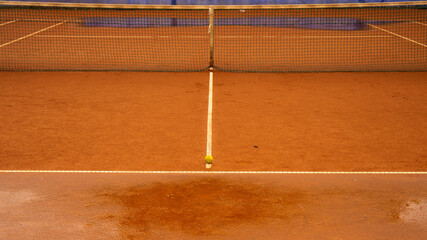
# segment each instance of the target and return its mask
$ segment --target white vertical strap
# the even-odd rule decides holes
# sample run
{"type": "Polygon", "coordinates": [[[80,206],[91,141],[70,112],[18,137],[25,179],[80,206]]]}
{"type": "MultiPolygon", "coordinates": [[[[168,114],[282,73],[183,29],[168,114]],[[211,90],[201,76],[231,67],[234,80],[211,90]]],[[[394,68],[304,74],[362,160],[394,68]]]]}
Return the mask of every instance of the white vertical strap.
{"type": "Polygon", "coordinates": [[[209,8],[209,31],[208,29],[209,37],[210,57],[210,63],[209,61],[210,68],[213,68],[214,66],[214,10],[213,8],[209,8]]]}

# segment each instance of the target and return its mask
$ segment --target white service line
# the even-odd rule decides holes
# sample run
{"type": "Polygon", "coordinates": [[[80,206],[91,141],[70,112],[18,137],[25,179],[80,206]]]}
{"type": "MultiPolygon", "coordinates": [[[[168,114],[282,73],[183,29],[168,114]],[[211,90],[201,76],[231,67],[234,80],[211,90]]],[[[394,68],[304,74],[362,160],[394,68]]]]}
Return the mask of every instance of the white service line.
{"type": "Polygon", "coordinates": [[[54,22],[52,23],[60,22],[75,23],[79,23],[81,22],[72,21],[65,19],[60,19],[56,18],[54,19],[20,19],[20,21],[25,22],[54,22]]]}
{"type": "Polygon", "coordinates": [[[0,45],[0,48],[16,42],[32,36],[39,33],[47,30],[60,25],[66,22],[61,22],[59,23],[58,23],[54,25],[47,27],[43,29],[27,35],[22,37],[0,45]]]}
{"type": "Polygon", "coordinates": [[[427,27],[427,24],[416,21],[414,21],[414,23],[422,25],[427,27]]]}
{"type": "Polygon", "coordinates": [[[380,30],[393,35],[399,37],[403,39],[419,45],[424,47],[427,48],[427,45],[425,44],[423,44],[408,38],[403,36],[387,30],[373,25],[371,24],[366,24],[372,27],[380,30]]]}
{"type": "MultiPolygon", "coordinates": [[[[75,35],[39,35],[35,37],[46,38],[134,38],[136,39],[141,38],[145,39],[160,38],[209,38],[208,34],[207,36],[182,36],[181,35],[175,36],[170,35],[146,36],[112,36],[80,35],[81,36],[75,35]]],[[[316,38],[389,38],[393,36],[385,35],[377,35],[355,36],[348,36],[344,35],[342,36],[215,36],[215,38],[238,38],[236,39],[243,38],[274,38],[293,39],[316,38]]]]}
{"type": "Polygon", "coordinates": [[[269,174],[284,175],[427,175],[427,172],[417,171],[372,171],[373,172],[365,171],[104,171],[82,170],[0,170],[0,173],[73,173],[96,174],[219,174],[217,175],[226,174],[252,174],[265,175],[269,174]]]}
{"type": "Polygon", "coordinates": [[[44,35],[39,35],[35,37],[48,38],[136,38],[134,39],[143,38],[147,39],[158,38],[207,38],[210,36],[180,36],[162,35],[155,35],[149,36],[151,35],[143,36],[106,36],[98,35],[100,36],[92,35],[44,35]]]}
{"type": "Polygon", "coordinates": [[[387,38],[392,36],[388,36],[380,35],[382,36],[377,35],[353,36],[348,35],[344,35],[340,36],[340,35],[335,36],[331,35],[333,36],[215,36],[215,38],[275,38],[294,39],[314,38],[387,38]]]}
{"type": "Polygon", "coordinates": [[[213,100],[213,73],[211,70],[209,73],[209,88],[208,107],[207,126],[207,139],[206,156],[212,156],[212,122],[213,100]]]}
{"type": "Polygon", "coordinates": [[[13,20],[8,22],[2,23],[1,22],[0,26],[2,26],[12,23],[16,22],[18,20],[13,20]]]}

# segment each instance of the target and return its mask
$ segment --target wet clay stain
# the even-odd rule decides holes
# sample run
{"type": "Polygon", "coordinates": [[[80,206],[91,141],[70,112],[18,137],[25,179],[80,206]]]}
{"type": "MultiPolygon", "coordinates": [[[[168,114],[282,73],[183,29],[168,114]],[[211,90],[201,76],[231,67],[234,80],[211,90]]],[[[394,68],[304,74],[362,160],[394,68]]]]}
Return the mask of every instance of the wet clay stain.
{"type": "Polygon", "coordinates": [[[222,229],[251,223],[255,224],[267,219],[277,219],[285,221],[293,216],[300,213],[300,208],[306,198],[306,194],[298,190],[281,191],[261,185],[225,181],[208,178],[202,178],[189,181],[162,183],[135,186],[124,189],[104,189],[100,196],[107,198],[121,205],[124,209],[123,216],[118,216],[124,237],[128,239],[133,239],[135,235],[148,235],[154,228],[158,227],[193,235],[205,235],[220,234],[222,229]]]}

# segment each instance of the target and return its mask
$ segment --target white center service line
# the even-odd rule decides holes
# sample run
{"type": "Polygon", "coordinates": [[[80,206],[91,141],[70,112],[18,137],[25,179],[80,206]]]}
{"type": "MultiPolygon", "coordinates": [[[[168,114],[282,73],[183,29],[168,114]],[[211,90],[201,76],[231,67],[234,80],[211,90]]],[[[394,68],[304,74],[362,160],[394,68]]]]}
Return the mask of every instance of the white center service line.
{"type": "Polygon", "coordinates": [[[54,25],[47,27],[43,29],[27,35],[22,37],[0,45],[0,48],[8,45],[19,41],[24,39],[30,37],[39,33],[47,30],[60,25],[66,22],[61,22],[59,23],[58,23],[54,25]]]}
{"type": "Polygon", "coordinates": [[[1,22],[0,26],[2,26],[12,23],[16,22],[18,20],[13,20],[8,22],[2,23],[1,22]]]}
{"type": "Polygon", "coordinates": [[[420,43],[416,41],[403,36],[387,30],[373,25],[371,24],[366,24],[372,27],[380,30],[393,35],[399,37],[403,39],[419,45],[424,47],[427,48],[427,45],[425,44],[420,43]]]}
{"type": "Polygon", "coordinates": [[[0,173],[63,173],[104,174],[216,174],[220,175],[233,174],[253,174],[264,175],[268,174],[285,175],[349,175],[427,175],[427,172],[419,171],[371,171],[373,172],[365,171],[103,171],[81,170],[0,170],[0,173]]]}
{"type": "MultiPolygon", "coordinates": [[[[209,88],[208,107],[207,126],[207,140],[206,157],[211,156],[212,156],[212,122],[213,102],[213,73],[211,70],[209,73],[209,88]]],[[[210,166],[210,164],[206,164],[207,168],[211,167],[210,166]]]]}

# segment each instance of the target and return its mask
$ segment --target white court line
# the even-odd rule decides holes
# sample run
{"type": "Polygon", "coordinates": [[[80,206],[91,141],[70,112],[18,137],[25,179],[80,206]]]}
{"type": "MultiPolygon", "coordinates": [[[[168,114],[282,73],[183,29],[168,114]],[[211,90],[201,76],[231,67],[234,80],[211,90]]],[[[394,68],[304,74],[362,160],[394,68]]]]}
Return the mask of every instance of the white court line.
{"type": "Polygon", "coordinates": [[[141,36],[109,36],[81,35],[82,36],[74,35],[39,35],[35,37],[44,38],[136,38],[134,39],[143,38],[150,38],[148,39],[155,38],[209,38],[209,36],[178,36],[164,35],[160,35],[154,36],[156,35],[150,36],[151,35],[141,36]]]}
{"type": "Polygon", "coordinates": [[[424,47],[427,48],[427,45],[425,44],[420,43],[411,39],[407,38],[403,36],[387,30],[373,25],[371,24],[366,24],[372,27],[380,30],[393,35],[399,37],[403,39],[419,45],[424,47]]]}
{"type": "Polygon", "coordinates": [[[76,23],[83,23],[79,21],[75,21],[68,19],[60,19],[56,18],[54,19],[19,19],[20,21],[25,22],[55,22],[53,23],[58,22],[76,23]]]}
{"type": "Polygon", "coordinates": [[[207,141],[206,156],[212,156],[212,119],[213,101],[212,103],[213,97],[213,73],[211,70],[209,73],[209,88],[208,107],[207,126],[207,141]]]}
{"type": "Polygon", "coordinates": [[[339,36],[217,36],[214,38],[276,38],[295,39],[314,38],[385,38],[390,37],[392,36],[388,36],[380,35],[382,36],[377,35],[373,35],[357,36],[351,36],[341,35],[343,36],[337,35],[339,36]]]}
{"type": "MultiPolygon", "coordinates": [[[[82,35],[78,36],[74,35],[39,35],[34,37],[45,38],[120,38],[134,38],[136,39],[141,38],[145,39],[164,38],[209,38],[209,35],[203,36],[187,36],[189,35],[183,36],[180,35],[176,36],[169,35],[147,36],[98,36],[82,35]]],[[[389,38],[393,36],[384,35],[358,36],[347,36],[342,36],[215,36],[215,38],[280,38],[291,39],[312,38],[389,38]]]]}
{"type": "Polygon", "coordinates": [[[219,174],[217,175],[226,174],[254,174],[263,175],[267,174],[288,175],[354,175],[427,175],[427,172],[419,171],[371,171],[373,172],[365,171],[103,171],[81,170],[0,170],[0,173],[74,173],[97,174],[219,174]]]}
{"type": "Polygon", "coordinates": [[[414,23],[419,24],[425,26],[427,26],[427,24],[415,21],[414,22],[414,23]]]}
{"type": "Polygon", "coordinates": [[[0,45],[0,48],[16,42],[32,36],[41,32],[45,31],[49,29],[60,25],[66,22],[61,22],[59,23],[58,23],[54,25],[47,27],[43,29],[27,35],[17,39],[11,41],[4,44],[0,45]]]}
{"type": "Polygon", "coordinates": [[[0,26],[2,26],[12,23],[16,22],[18,20],[14,20],[0,24],[0,26]]]}

